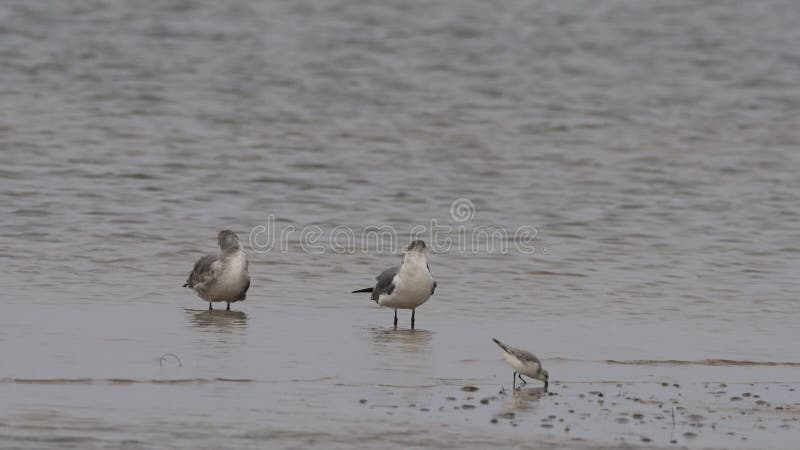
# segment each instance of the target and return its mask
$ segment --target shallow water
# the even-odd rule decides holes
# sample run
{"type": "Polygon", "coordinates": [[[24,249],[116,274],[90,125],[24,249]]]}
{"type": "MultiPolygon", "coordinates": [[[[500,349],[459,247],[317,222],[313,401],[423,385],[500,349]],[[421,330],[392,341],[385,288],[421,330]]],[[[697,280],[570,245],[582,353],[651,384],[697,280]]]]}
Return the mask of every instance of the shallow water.
{"type": "MultiPolygon", "coordinates": [[[[248,447],[264,441],[275,447],[435,445],[473,447],[582,439],[594,444],[636,443],[624,425],[604,433],[597,415],[572,425],[569,434],[538,426],[557,407],[555,395],[527,400],[516,416],[517,428],[489,422],[505,399],[454,411],[446,399],[465,385],[479,386],[481,397],[495,394],[511,375],[490,337],[537,352],[555,380],[565,383],[631,383],[642,397],[665,382],[681,384],[696,394],[696,409],[715,403],[703,382],[797,387],[800,239],[800,128],[800,28],[797,2],[506,2],[502,8],[478,1],[382,3],[348,0],[325,2],[83,1],[42,4],[11,0],[0,4],[0,203],[3,310],[0,320],[0,438],[5,446],[248,447]],[[398,245],[408,242],[413,228],[433,221],[469,231],[482,225],[536,228],[533,252],[502,252],[437,247],[429,262],[440,287],[417,313],[417,330],[408,330],[409,312],[400,311],[400,329],[391,329],[392,313],[349,291],[370,285],[375,274],[401,258],[386,248],[338,252],[328,232],[341,225],[358,233],[373,225],[396,228],[398,245]],[[252,284],[247,301],[211,315],[194,295],[180,287],[196,258],[214,250],[216,231],[230,227],[245,241],[259,227],[288,231],[285,248],[262,252],[248,244],[252,284]],[[475,215],[459,223],[449,209],[456,199],[469,199],[475,215]],[[317,255],[308,252],[310,225],[324,231],[317,255]]],[[[734,442],[714,432],[678,441],[689,447],[792,448],[798,426],[780,427],[798,415],[796,394],[787,394],[769,433],[758,432],[756,419],[736,421],[736,433],[753,431],[750,440],[734,442]]],[[[669,445],[670,436],[651,432],[652,444],[669,445]]]]}

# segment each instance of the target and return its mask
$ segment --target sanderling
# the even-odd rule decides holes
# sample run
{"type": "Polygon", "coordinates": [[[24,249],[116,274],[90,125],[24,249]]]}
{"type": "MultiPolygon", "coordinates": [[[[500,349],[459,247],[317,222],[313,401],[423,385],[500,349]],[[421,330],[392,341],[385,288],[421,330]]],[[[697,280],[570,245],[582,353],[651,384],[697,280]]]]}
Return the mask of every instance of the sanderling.
{"type": "Polygon", "coordinates": [[[524,384],[528,384],[522,377],[523,374],[530,377],[544,382],[544,390],[547,391],[549,383],[549,373],[543,368],[541,363],[535,355],[527,351],[508,346],[498,340],[493,338],[492,340],[503,350],[505,361],[515,369],[512,385],[512,389],[516,389],[515,383],[517,376],[524,384]]]}
{"type": "Polygon", "coordinates": [[[219,255],[205,255],[196,262],[192,271],[183,286],[194,290],[199,297],[209,302],[209,310],[213,310],[212,302],[227,302],[227,310],[230,310],[230,303],[245,300],[247,291],[250,285],[250,280],[248,272],[248,261],[246,253],[241,247],[237,235],[229,230],[223,230],[218,233],[218,244],[221,251],[219,255]]]}
{"type": "Polygon", "coordinates": [[[373,287],[357,290],[352,293],[371,292],[371,299],[379,305],[395,309],[394,326],[397,327],[398,320],[397,315],[397,309],[412,309],[411,328],[414,329],[415,323],[415,309],[427,301],[433,294],[437,286],[431,274],[427,261],[427,249],[423,240],[415,240],[408,247],[402,264],[385,270],[376,277],[377,284],[373,287]]]}

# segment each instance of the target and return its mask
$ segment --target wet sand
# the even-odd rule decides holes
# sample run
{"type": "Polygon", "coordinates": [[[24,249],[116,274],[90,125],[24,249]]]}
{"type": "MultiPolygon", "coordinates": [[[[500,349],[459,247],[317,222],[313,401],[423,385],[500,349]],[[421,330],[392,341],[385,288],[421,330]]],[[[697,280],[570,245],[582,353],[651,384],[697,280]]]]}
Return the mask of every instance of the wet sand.
{"type": "MultiPolygon", "coordinates": [[[[432,301],[418,312],[416,330],[386,326],[392,312],[343,294],[322,305],[288,296],[269,300],[256,296],[234,311],[206,311],[198,300],[185,299],[199,309],[164,304],[155,293],[152,301],[129,305],[46,305],[59,313],[42,335],[11,332],[3,335],[3,365],[0,377],[0,447],[17,448],[292,448],[367,448],[424,447],[480,449],[489,447],[600,448],[654,447],[704,449],[794,449],[800,436],[797,363],[788,359],[761,360],[727,352],[711,353],[687,345],[646,348],[634,341],[594,341],[594,360],[558,319],[537,320],[533,329],[528,315],[494,315],[492,330],[503,329],[503,334],[487,334],[485,315],[461,313],[455,321],[446,301],[432,301]],[[550,393],[542,392],[541,383],[532,381],[516,393],[510,389],[512,371],[490,337],[495,336],[537,352],[551,375],[550,393]],[[308,317],[314,317],[316,326],[308,327],[308,317]]],[[[18,330],[33,330],[47,308],[33,304],[11,312],[18,330]]]]}
{"type": "MultiPolygon", "coordinates": [[[[45,386],[78,396],[88,388],[113,398],[123,390],[135,390],[144,403],[153,401],[153,415],[138,410],[135,422],[118,423],[113,413],[108,416],[81,407],[54,404],[51,411],[21,412],[0,422],[0,439],[7,445],[33,448],[43,445],[83,448],[107,447],[146,448],[190,446],[208,448],[218,444],[237,448],[270,443],[284,447],[388,446],[480,448],[487,445],[587,448],[685,447],[692,448],[795,448],[800,432],[800,397],[788,384],[742,384],[707,383],[678,386],[647,383],[556,383],[548,394],[537,388],[526,387],[514,392],[491,386],[406,387],[384,386],[363,394],[363,387],[332,384],[327,394],[310,394],[283,421],[260,423],[257,408],[249,414],[228,415],[229,409],[221,404],[219,416],[187,411],[181,419],[163,414],[171,396],[160,398],[162,381],[110,380],[3,380],[2,390],[6,395],[10,388],[25,392],[45,386]],[[336,403],[336,417],[320,414],[328,401],[336,403]]],[[[180,392],[189,393],[193,389],[218,389],[234,396],[257,389],[257,380],[174,380],[166,384],[186,385],[180,392]]]]}
{"type": "MultiPolygon", "coordinates": [[[[538,448],[641,448],[794,449],[800,436],[800,396],[796,383],[776,382],[753,383],[604,381],[553,381],[548,393],[535,380],[513,391],[509,385],[511,373],[500,360],[477,363],[494,369],[496,374],[468,384],[458,379],[429,379],[423,384],[347,382],[340,376],[278,380],[251,378],[204,378],[174,377],[185,372],[184,362],[170,356],[159,361],[161,376],[152,378],[126,378],[0,379],[0,394],[12,404],[25,403],[0,421],[0,439],[5,446],[27,448],[54,446],[69,448],[178,448],[189,446],[196,448],[249,448],[253,446],[343,448],[406,447],[469,448],[534,446],[538,448]]],[[[610,363],[594,364],[597,371],[614,370],[610,363]]],[[[554,365],[563,369],[575,364],[561,361],[554,365]]],[[[655,366],[637,367],[646,373],[655,366]]]]}

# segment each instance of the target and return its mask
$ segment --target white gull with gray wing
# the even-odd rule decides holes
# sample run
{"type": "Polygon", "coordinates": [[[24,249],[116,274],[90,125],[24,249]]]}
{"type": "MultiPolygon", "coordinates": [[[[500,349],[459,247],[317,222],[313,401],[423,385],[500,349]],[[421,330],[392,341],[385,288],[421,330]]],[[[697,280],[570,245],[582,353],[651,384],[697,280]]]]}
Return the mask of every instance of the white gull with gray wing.
{"type": "Polygon", "coordinates": [[[376,286],[355,291],[353,293],[371,292],[371,299],[381,306],[395,309],[394,325],[397,326],[397,309],[412,309],[411,327],[413,330],[415,323],[415,309],[425,303],[434,294],[437,284],[432,277],[427,260],[427,249],[424,241],[416,240],[408,246],[402,264],[385,270],[376,279],[376,286]]]}

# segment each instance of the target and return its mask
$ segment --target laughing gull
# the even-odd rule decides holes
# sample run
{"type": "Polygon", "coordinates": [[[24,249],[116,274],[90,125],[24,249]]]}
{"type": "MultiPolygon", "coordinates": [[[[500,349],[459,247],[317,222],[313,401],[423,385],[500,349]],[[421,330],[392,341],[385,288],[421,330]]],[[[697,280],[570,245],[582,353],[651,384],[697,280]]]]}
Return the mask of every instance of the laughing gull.
{"type": "Polygon", "coordinates": [[[192,271],[183,286],[191,289],[196,292],[199,297],[209,302],[209,311],[213,310],[211,302],[227,302],[227,310],[230,311],[230,303],[245,300],[247,291],[250,285],[247,255],[240,246],[238,236],[230,230],[223,230],[218,233],[218,244],[221,251],[219,255],[205,255],[196,262],[192,271]]]}
{"type": "Polygon", "coordinates": [[[504,357],[507,363],[515,369],[512,385],[512,389],[516,389],[515,383],[517,376],[524,384],[528,384],[522,377],[523,374],[530,377],[544,382],[544,391],[547,392],[549,381],[549,373],[543,368],[541,363],[535,355],[527,351],[508,346],[496,339],[492,339],[503,351],[504,357]]]}
{"type": "Polygon", "coordinates": [[[371,299],[379,305],[395,309],[394,322],[395,329],[398,322],[397,309],[412,309],[411,324],[411,329],[414,329],[415,321],[415,309],[427,301],[433,294],[437,286],[431,274],[427,261],[427,249],[423,240],[415,240],[407,247],[403,264],[384,270],[376,279],[378,283],[373,287],[357,290],[352,293],[372,292],[371,299]]]}

